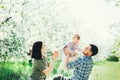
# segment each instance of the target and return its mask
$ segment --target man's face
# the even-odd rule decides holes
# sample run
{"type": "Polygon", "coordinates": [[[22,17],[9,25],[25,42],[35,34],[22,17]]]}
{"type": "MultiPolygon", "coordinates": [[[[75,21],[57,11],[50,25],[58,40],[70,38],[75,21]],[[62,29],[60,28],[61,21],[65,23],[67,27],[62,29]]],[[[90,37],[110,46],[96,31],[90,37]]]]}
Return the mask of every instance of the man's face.
{"type": "Polygon", "coordinates": [[[87,48],[86,46],[83,52],[84,55],[87,56],[91,56],[92,54],[91,50],[91,46],[88,46],[87,48]]]}

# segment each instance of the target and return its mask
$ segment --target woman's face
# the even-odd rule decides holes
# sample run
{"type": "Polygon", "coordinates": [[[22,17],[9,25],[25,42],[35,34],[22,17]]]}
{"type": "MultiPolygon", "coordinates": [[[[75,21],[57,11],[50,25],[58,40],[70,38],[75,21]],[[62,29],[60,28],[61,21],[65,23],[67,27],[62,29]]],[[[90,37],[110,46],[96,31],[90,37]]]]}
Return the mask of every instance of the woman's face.
{"type": "Polygon", "coordinates": [[[45,44],[42,44],[42,50],[41,48],[42,53],[45,52],[46,48],[45,44]]]}

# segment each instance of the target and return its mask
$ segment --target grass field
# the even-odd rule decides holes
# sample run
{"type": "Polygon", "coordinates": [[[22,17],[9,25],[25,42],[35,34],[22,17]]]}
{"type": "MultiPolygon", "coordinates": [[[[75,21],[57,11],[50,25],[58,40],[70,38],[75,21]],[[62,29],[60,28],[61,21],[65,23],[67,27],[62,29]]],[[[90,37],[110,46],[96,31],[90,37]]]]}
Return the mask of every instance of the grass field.
{"type": "Polygon", "coordinates": [[[88,80],[120,80],[120,62],[113,62],[103,61],[105,62],[95,63],[95,65],[92,72],[90,76],[90,79],[88,80]]]}
{"type": "MultiPolygon", "coordinates": [[[[12,63],[8,62],[10,63],[7,63],[3,64],[5,63],[0,63],[0,80],[27,80],[28,76],[31,74],[32,68],[28,63],[29,62],[16,62],[12,63]]],[[[95,65],[94,66],[91,74],[89,80],[120,80],[120,62],[115,62],[103,61],[101,62],[95,62],[95,65]]],[[[56,69],[55,68],[53,72],[50,76],[48,76],[47,80],[52,80],[53,77],[58,75],[57,74],[56,69]],[[54,76],[51,76],[52,75],[54,76]]]]}
{"type": "Polygon", "coordinates": [[[29,75],[31,74],[32,68],[28,63],[29,62],[23,61],[25,62],[5,62],[7,63],[0,62],[0,80],[27,80],[29,75]]]}

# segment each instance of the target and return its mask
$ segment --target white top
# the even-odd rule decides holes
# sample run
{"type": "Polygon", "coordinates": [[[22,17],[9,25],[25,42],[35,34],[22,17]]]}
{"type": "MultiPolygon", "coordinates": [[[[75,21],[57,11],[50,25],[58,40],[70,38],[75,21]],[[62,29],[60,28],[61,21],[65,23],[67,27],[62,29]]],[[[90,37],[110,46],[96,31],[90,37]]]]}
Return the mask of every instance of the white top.
{"type": "Polygon", "coordinates": [[[82,51],[79,47],[79,45],[74,45],[74,43],[72,42],[70,42],[66,45],[71,55],[71,57],[73,57],[75,52],[78,51],[82,51]]]}

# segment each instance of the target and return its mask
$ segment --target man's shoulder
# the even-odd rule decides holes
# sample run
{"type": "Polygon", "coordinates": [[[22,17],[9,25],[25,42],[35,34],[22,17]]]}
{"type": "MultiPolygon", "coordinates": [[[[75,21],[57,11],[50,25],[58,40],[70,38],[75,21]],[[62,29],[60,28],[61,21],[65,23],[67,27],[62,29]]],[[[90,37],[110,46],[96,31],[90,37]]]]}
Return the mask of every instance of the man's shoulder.
{"type": "Polygon", "coordinates": [[[83,59],[85,61],[93,61],[93,59],[92,58],[88,56],[84,56],[83,59]]]}
{"type": "Polygon", "coordinates": [[[77,60],[80,61],[84,61],[84,58],[82,57],[78,57],[77,60]]]}
{"type": "Polygon", "coordinates": [[[93,61],[94,60],[90,57],[84,56],[82,57],[78,57],[77,60],[89,61],[93,61]]]}

